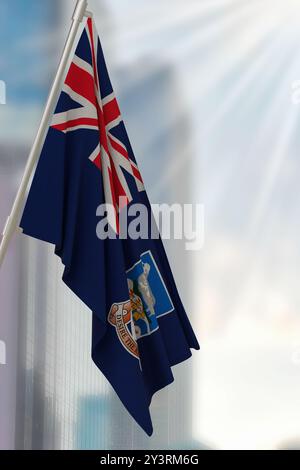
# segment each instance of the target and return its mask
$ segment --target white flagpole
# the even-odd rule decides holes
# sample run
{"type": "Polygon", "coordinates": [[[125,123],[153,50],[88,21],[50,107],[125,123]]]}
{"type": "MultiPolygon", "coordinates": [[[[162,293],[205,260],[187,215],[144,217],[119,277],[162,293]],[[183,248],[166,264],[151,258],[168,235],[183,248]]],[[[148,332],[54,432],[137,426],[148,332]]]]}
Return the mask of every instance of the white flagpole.
{"type": "Polygon", "coordinates": [[[11,239],[18,227],[20,222],[20,215],[25,198],[28,185],[32,174],[39,158],[45,138],[46,132],[48,128],[50,118],[53,112],[58,99],[59,92],[61,91],[62,83],[68,62],[80,24],[85,16],[91,16],[90,12],[86,12],[88,0],[77,0],[77,2],[72,19],[72,23],[63,52],[54,81],[46,105],[37,134],[30,153],[24,173],[11,213],[6,222],[0,247],[0,268],[4,259],[11,239]]]}

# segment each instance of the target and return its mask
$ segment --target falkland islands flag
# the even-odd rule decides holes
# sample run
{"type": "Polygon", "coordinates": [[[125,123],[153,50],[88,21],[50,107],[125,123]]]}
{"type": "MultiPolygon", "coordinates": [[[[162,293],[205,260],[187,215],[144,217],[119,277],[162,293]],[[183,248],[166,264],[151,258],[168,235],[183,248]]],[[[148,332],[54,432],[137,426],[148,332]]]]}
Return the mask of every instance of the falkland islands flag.
{"type": "Polygon", "coordinates": [[[55,245],[55,252],[61,259],[65,267],[62,281],[93,311],[92,359],[108,380],[129,412],[141,427],[151,436],[153,430],[149,408],[153,394],[173,381],[171,366],[190,358],[192,348],[199,349],[198,343],[179,297],[162,243],[160,238],[146,237],[135,239],[120,236],[120,223],[123,212],[136,203],[143,204],[148,210],[151,221],[151,209],[112,87],[99,40],[93,21],[88,19],[66,78],[44,145],[20,225],[25,234],[55,245]],[[115,236],[99,237],[99,206],[107,204],[106,218],[110,233],[115,236]]]}

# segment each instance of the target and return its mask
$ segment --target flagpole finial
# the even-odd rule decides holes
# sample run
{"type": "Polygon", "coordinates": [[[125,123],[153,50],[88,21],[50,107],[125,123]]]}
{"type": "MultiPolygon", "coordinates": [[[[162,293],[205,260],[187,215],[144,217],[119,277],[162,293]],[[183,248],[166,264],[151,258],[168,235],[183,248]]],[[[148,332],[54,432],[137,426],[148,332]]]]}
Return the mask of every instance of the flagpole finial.
{"type": "Polygon", "coordinates": [[[87,0],[77,0],[77,2],[72,19],[73,19],[73,21],[81,23],[85,14],[87,8],[88,2],[87,0]]]}

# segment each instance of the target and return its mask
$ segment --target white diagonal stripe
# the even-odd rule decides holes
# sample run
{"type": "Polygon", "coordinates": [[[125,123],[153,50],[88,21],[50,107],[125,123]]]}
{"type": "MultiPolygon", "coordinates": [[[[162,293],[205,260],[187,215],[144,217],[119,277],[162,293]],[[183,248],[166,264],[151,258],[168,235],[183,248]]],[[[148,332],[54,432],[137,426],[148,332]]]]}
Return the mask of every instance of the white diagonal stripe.
{"type": "Polygon", "coordinates": [[[112,129],[114,127],[118,126],[122,121],[122,117],[121,115],[114,120],[109,123],[105,126],[107,130],[108,131],[112,129]]]}
{"type": "Polygon", "coordinates": [[[96,148],[92,153],[89,158],[92,162],[95,160],[100,153],[100,144],[98,144],[96,148]]]}
{"type": "Polygon", "coordinates": [[[96,110],[93,106],[89,108],[84,107],[82,108],[72,109],[65,112],[58,113],[54,115],[51,124],[52,126],[61,124],[70,121],[82,118],[87,118],[96,119],[98,118],[96,110]]]}
{"type": "Polygon", "coordinates": [[[81,95],[75,92],[69,85],[65,84],[64,83],[62,90],[63,91],[69,95],[71,99],[72,99],[80,104],[84,107],[90,107],[95,109],[95,106],[88,100],[81,95]]]}
{"type": "Polygon", "coordinates": [[[102,101],[103,106],[104,106],[115,99],[115,95],[113,91],[112,93],[103,98],[102,101]]]}
{"type": "Polygon", "coordinates": [[[89,73],[92,77],[94,76],[93,69],[92,65],[89,63],[85,61],[76,55],[75,54],[73,61],[73,63],[77,65],[80,68],[84,70],[89,73]]]}

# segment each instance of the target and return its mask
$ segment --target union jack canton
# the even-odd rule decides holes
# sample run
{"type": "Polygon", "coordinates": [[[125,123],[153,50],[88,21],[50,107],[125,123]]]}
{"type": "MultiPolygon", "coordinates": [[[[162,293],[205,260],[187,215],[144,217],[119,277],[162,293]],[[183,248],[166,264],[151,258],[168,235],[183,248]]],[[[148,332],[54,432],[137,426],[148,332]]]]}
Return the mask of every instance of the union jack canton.
{"type": "Polygon", "coordinates": [[[126,146],[126,142],[121,141],[125,130],[119,106],[112,87],[102,52],[99,54],[101,48],[99,38],[93,20],[89,17],[85,29],[86,36],[83,36],[69,69],[62,91],[77,105],[73,108],[62,111],[57,108],[52,120],[51,127],[65,133],[81,129],[93,129],[99,134],[99,142],[91,154],[87,156],[102,172],[103,181],[106,203],[114,207],[114,214],[108,211],[107,218],[112,229],[117,233],[119,232],[119,211],[133,200],[132,195],[124,176],[123,169],[133,176],[137,187],[138,191],[144,191],[144,186],[142,178],[136,163],[129,155],[126,146]],[[88,47],[82,43],[87,39],[88,47]],[[121,200],[123,207],[118,207],[121,200]],[[98,79],[101,72],[101,80],[98,79]],[[117,132],[119,126],[121,132],[117,132]]]}

